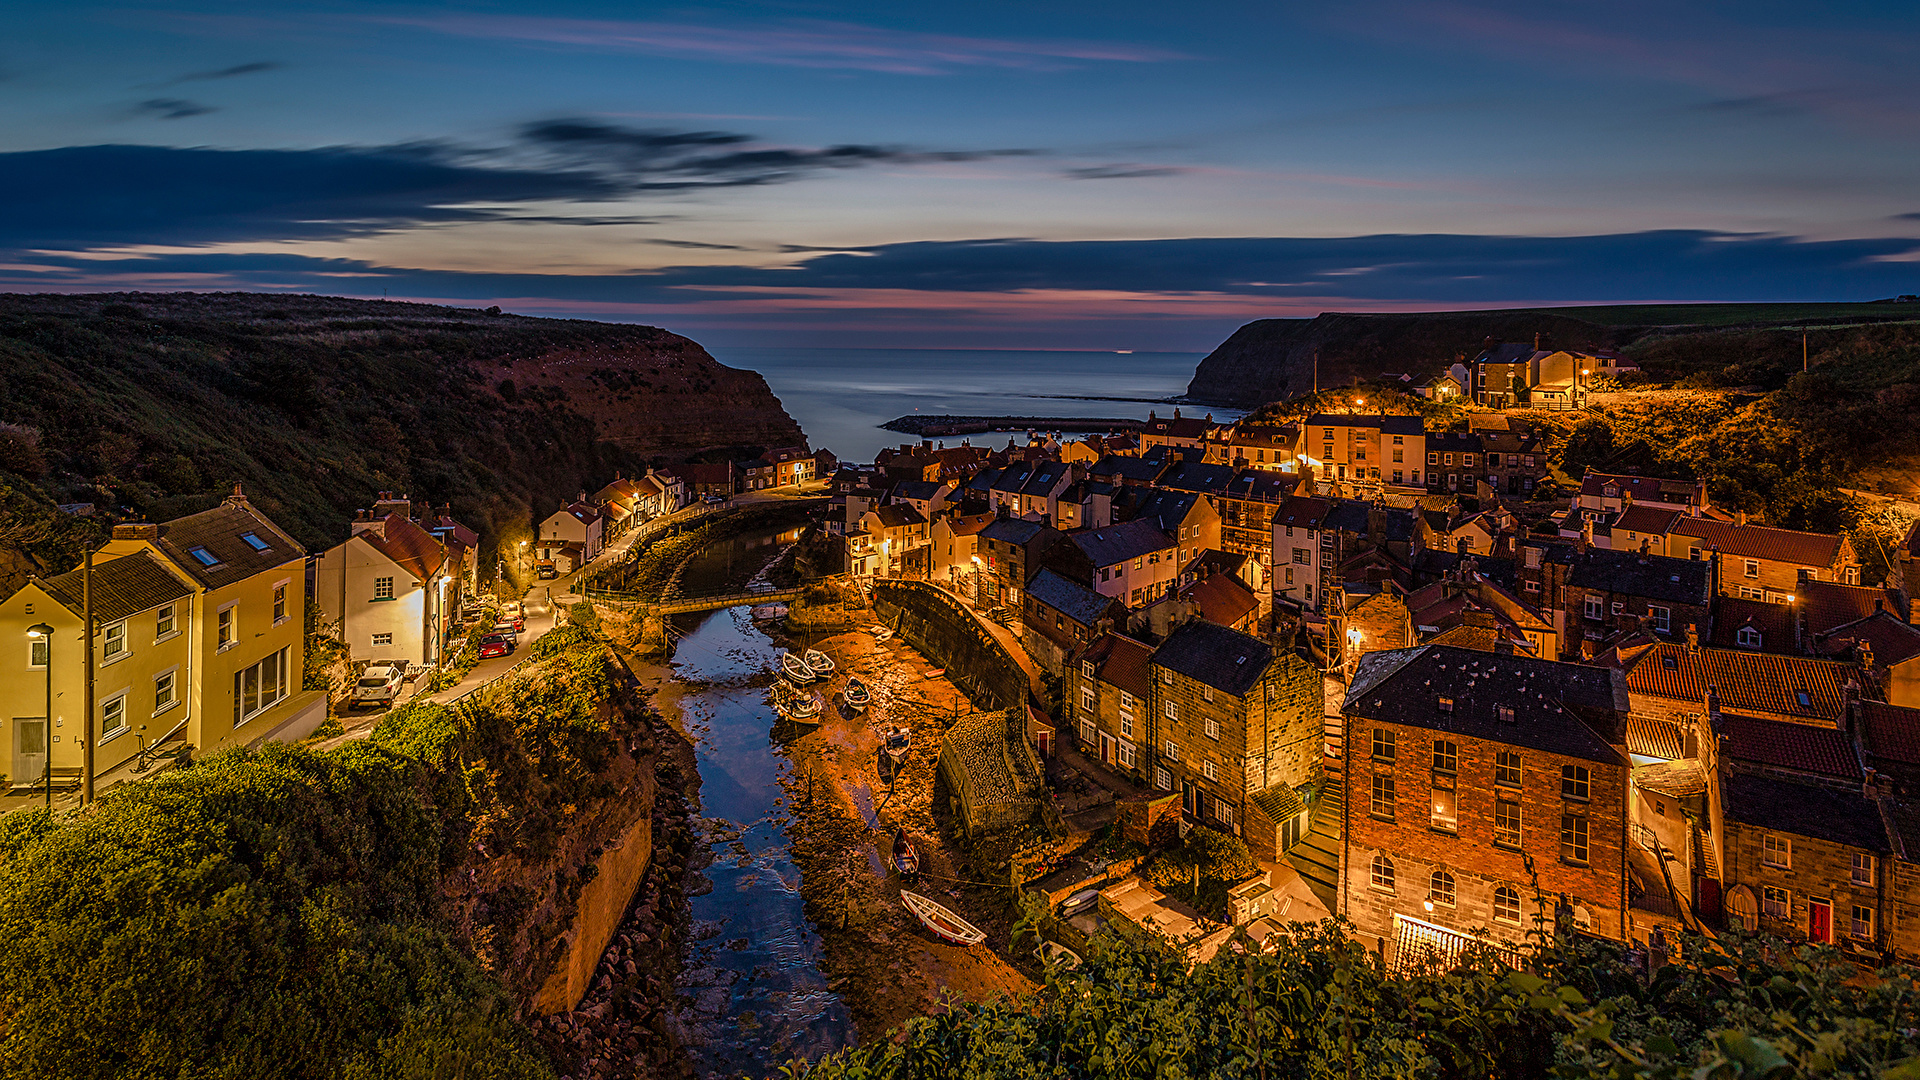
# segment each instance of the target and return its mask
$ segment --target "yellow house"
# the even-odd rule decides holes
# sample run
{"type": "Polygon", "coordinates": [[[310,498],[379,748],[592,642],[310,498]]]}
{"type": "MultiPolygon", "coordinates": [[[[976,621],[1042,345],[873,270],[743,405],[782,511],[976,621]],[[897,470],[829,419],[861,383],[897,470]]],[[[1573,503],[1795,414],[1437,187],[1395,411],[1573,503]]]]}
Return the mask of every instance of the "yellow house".
{"type": "Polygon", "coordinates": [[[177,738],[202,750],[302,738],[325,721],[325,693],[304,690],[305,550],[253,507],[236,486],[236,493],[211,510],[162,524],[121,524],[94,557],[95,705],[91,723],[82,723],[84,685],[80,646],[81,572],[30,583],[0,606],[0,638],[18,641],[26,666],[0,663],[0,690],[9,706],[11,774],[17,783],[41,753],[51,753],[53,769],[77,774],[87,733],[96,738],[96,776],[124,762],[145,743],[177,738]],[[47,653],[26,634],[29,625],[52,625],[53,729],[45,729],[47,653]]]}

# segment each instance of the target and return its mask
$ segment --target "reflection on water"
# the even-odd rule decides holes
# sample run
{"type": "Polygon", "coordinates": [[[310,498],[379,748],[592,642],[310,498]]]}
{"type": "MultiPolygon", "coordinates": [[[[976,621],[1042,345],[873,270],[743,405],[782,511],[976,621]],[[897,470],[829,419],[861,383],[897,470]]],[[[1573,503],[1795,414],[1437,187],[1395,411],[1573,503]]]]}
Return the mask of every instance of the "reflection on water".
{"type": "MultiPolygon", "coordinates": [[[[715,861],[703,871],[713,891],[692,898],[689,955],[679,988],[690,1004],[678,1016],[695,1064],[703,1076],[767,1076],[796,1055],[811,1059],[849,1044],[853,1037],[849,1014],[818,968],[822,943],[803,913],[798,870],[789,857],[784,831],[785,807],[779,780],[789,761],[769,737],[775,719],[756,673],[770,669],[779,651],[741,608],[683,618],[674,664],[678,678],[697,684],[679,698],[684,729],[696,740],[703,836],[715,861]]],[[[739,588],[800,534],[798,529],[752,535],[707,549],[683,575],[690,592],[739,588]]]]}

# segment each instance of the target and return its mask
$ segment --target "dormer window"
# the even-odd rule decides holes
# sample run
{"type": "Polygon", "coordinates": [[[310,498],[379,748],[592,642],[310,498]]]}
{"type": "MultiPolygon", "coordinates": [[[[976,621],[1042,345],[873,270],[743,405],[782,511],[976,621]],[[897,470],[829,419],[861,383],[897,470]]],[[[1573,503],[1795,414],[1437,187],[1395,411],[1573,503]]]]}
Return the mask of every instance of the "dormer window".
{"type": "Polygon", "coordinates": [[[221,560],[203,546],[197,546],[189,549],[189,554],[196,560],[204,566],[211,567],[219,565],[221,560]]]}
{"type": "Polygon", "coordinates": [[[1668,670],[1677,670],[1678,665],[1676,657],[1668,655],[1662,657],[1663,667],[1668,670]]]}
{"type": "Polygon", "coordinates": [[[1452,713],[1455,699],[1448,697],[1442,697],[1438,699],[1438,710],[1443,713],[1452,713]]]}
{"type": "Polygon", "coordinates": [[[271,546],[254,533],[242,533],[240,539],[256,552],[265,551],[271,546]]]}
{"type": "Polygon", "coordinates": [[[1497,707],[1497,714],[1500,722],[1510,724],[1515,722],[1515,712],[1513,706],[1501,705],[1497,707]]]}
{"type": "Polygon", "coordinates": [[[1736,636],[1737,644],[1742,647],[1757,649],[1762,648],[1762,635],[1755,627],[1745,626],[1740,629],[1736,636]]]}

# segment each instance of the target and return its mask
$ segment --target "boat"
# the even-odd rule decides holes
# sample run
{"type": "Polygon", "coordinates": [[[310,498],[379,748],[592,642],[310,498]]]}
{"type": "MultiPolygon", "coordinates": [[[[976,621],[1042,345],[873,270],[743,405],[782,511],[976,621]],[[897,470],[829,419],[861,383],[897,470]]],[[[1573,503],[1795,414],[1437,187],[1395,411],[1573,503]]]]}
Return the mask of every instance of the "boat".
{"type": "Polygon", "coordinates": [[[774,710],[783,718],[798,724],[817,725],[820,721],[820,705],[816,696],[777,686],[773,701],[774,710]]]}
{"type": "Polygon", "coordinates": [[[892,859],[897,870],[903,875],[916,875],[919,870],[919,855],[902,827],[896,831],[892,848],[892,859]]]}
{"type": "Polygon", "coordinates": [[[945,668],[933,668],[927,669],[924,673],[924,677],[928,679],[942,678],[945,674],[945,668]]]}
{"type": "Polygon", "coordinates": [[[892,629],[882,625],[875,625],[869,628],[869,632],[877,643],[883,643],[891,639],[895,633],[892,629]]]}
{"type": "Polygon", "coordinates": [[[857,678],[850,678],[843,693],[843,700],[848,707],[856,712],[865,710],[871,703],[871,693],[863,682],[857,678]]]}
{"type": "Polygon", "coordinates": [[[1078,954],[1056,942],[1044,941],[1035,949],[1035,954],[1041,961],[1044,966],[1070,971],[1078,968],[1082,962],[1078,954]]]}
{"type": "Polygon", "coordinates": [[[905,756],[909,750],[911,737],[910,729],[902,726],[890,726],[882,730],[881,750],[884,754],[897,762],[905,756]]]}
{"type": "Polygon", "coordinates": [[[902,890],[901,899],[909,911],[929,930],[942,939],[957,945],[968,946],[979,944],[985,940],[984,932],[975,927],[945,907],[926,897],[910,891],[902,890]]]}
{"type": "Polygon", "coordinates": [[[781,669],[788,679],[798,685],[807,685],[813,683],[818,677],[811,667],[798,655],[788,652],[781,655],[781,669]]]}
{"type": "Polygon", "coordinates": [[[831,657],[819,650],[810,648],[805,651],[803,659],[805,663],[816,676],[826,676],[834,670],[835,664],[831,657]]]}
{"type": "Polygon", "coordinates": [[[770,604],[753,607],[750,612],[750,617],[756,621],[774,621],[784,618],[788,613],[788,607],[784,604],[770,604]]]}
{"type": "Polygon", "coordinates": [[[1068,897],[1061,905],[1061,913],[1063,917],[1073,915],[1093,906],[1097,900],[1100,892],[1098,887],[1082,889],[1068,897]]]}

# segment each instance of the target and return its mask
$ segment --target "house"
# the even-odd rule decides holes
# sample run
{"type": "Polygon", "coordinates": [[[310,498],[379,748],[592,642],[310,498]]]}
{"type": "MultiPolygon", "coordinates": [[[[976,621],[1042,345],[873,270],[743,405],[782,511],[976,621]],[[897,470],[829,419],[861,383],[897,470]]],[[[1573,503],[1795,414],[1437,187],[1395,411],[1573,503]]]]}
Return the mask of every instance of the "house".
{"type": "Polygon", "coordinates": [[[1702,647],[1690,640],[1685,644],[1659,642],[1624,646],[1600,658],[1600,662],[1624,670],[1634,716],[1677,724],[1683,729],[1704,715],[1708,689],[1713,688],[1726,709],[1748,716],[1834,727],[1840,724],[1846,712],[1847,684],[1862,685],[1860,668],[1852,664],[1817,659],[1702,647]]]}
{"type": "Polygon", "coordinates": [[[1628,695],[1619,671],[1522,656],[1489,654],[1437,644],[1368,654],[1360,660],[1341,710],[1348,790],[1344,814],[1347,851],[1338,906],[1364,939],[1389,943],[1389,963],[1407,962],[1426,950],[1445,955],[1479,933],[1510,947],[1524,946],[1539,914],[1552,923],[1554,911],[1538,909],[1536,897],[1567,898],[1576,926],[1619,941],[1629,938],[1626,852],[1630,766],[1625,747],[1628,695]]]}
{"type": "Polygon", "coordinates": [[[1566,410],[1584,407],[1595,358],[1588,354],[1561,350],[1544,350],[1536,343],[1531,347],[1522,343],[1491,344],[1475,361],[1475,399],[1477,403],[1494,409],[1527,408],[1566,410]]]}
{"type": "Polygon", "coordinates": [[[1067,534],[1048,559],[1048,565],[1067,577],[1135,609],[1151,602],[1172,588],[1182,567],[1178,560],[1179,542],[1159,528],[1156,520],[1137,519],[1098,529],[1083,529],[1067,534]]]}
{"type": "Polygon", "coordinates": [[[606,521],[605,530],[609,538],[617,536],[635,522],[636,516],[641,513],[641,491],[633,481],[618,478],[594,494],[591,501],[606,521]]]}
{"type": "Polygon", "coordinates": [[[1303,423],[1302,455],[1318,469],[1319,478],[1346,481],[1383,481],[1398,486],[1422,486],[1421,465],[1428,437],[1422,419],[1412,416],[1317,414],[1303,423]],[[1402,473],[1402,479],[1394,480],[1394,473],[1402,473]]]}
{"type": "Polygon", "coordinates": [[[1030,655],[1051,675],[1063,676],[1070,659],[1086,650],[1094,640],[1115,626],[1124,624],[1127,609],[1113,598],[1101,595],[1044,567],[1028,582],[1023,600],[1022,641],[1030,655]]]}
{"type": "Polygon", "coordinates": [[[1170,464],[1163,460],[1130,455],[1110,454],[1097,461],[1088,471],[1089,477],[1118,487],[1153,486],[1170,464]]]}
{"type": "MultiPolygon", "coordinates": [[[[32,749],[51,754],[52,768],[77,770],[82,766],[83,738],[94,737],[96,773],[128,760],[139,748],[176,738],[203,751],[306,737],[327,718],[325,692],[303,690],[305,643],[305,551],[252,504],[237,485],[233,494],[210,510],[161,523],[119,523],[94,558],[97,642],[93,717],[75,711],[82,700],[81,570],[26,586],[0,607],[0,619],[16,641],[28,641],[27,627],[44,622],[56,629],[50,643],[55,696],[50,736],[44,715],[12,718],[12,768],[17,783],[42,759],[32,749]]],[[[48,653],[28,645],[28,667],[10,669],[3,685],[19,713],[44,700],[48,653]]]]}
{"type": "Polygon", "coordinates": [[[1303,610],[1317,612],[1316,585],[1321,599],[1331,581],[1333,538],[1324,528],[1325,520],[1332,507],[1328,500],[1294,495],[1276,508],[1271,518],[1272,570],[1271,592],[1276,600],[1283,598],[1303,610]]]}
{"type": "Polygon", "coordinates": [[[1022,596],[1027,581],[1040,566],[1043,558],[1062,534],[1039,522],[1004,518],[987,525],[976,535],[976,554],[984,560],[984,575],[981,579],[981,603],[1003,604],[1017,611],[1022,609],[1022,596]]]}
{"type": "Polygon", "coordinates": [[[927,571],[931,534],[927,518],[909,504],[897,503],[874,507],[861,516],[859,532],[848,534],[865,536],[877,558],[872,570],[872,577],[924,577],[927,571]]]}
{"type": "Polygon", "coordinates": [[[1274,512],[1300,489],[1301,479],[1291,473],[1278,473],[1249,468],[1237,472],[1224,491],[1213,497],[1220,520],[1219,549],[1249,559],[1248,581],[1261,595],[1270,595],[1273,559],[1272,528],[1274,512]]]}
{"type": "Polygon", "coordinates": [[[1867,690],[1893,705],[1920,706],[1920,630],[1889,611],[1881,610],[1872,615],[1811,637],[1809,652],[1832,659],[1852,661],[1861,667],[1867,690]]]}
{"type": "Polygon", "coordinates": [[[712,463],[690,463],[675,467],[674,471],[682,480],[691,498],[714,497],[724,499],[731,498],[737,491],[737,480],[734,465],[730,460],[712,463]]]}
{"type": "Polygon", "coordinates": [[[1920,707],[1904,707],[1881,701],[1865,700],[1854,703],[1855,728],[1860,734],[1862,753],[1865,764],[1894,783],[1898,794],[1906,798],[1920,793],[1920,707]]]}
{"type": "Polygon", "coordinates": [[[1297,472],[1299,451],[1303,429],[1297,425],[1251,424],[1242,422],[1234,425],[1228,430],[1217,454],[1209,456],[1208,461],[1229,466],[1237,470],[1252,469],[1264,471],[1297,472]]]}
{"type": "Polygon", "coordinates": [[[1153,653],[1148,664],[1153,706],[1149,713],[1152,787],[1180,793],[1184,815],[1193,821],[1242,835],[1256,856],[1275,860],[1303,834],[1308,810],[1300,792],[1320,780],[1324,705],[1319,668],[1291,650],[1281,650],[1255,637],[1198,619],[1177,627],[1153,653]]]}
{"type": "Polygon", "coordinates": [[[478,532],[453,519],[450,503],[436,513],[431,511],[419,523],[447,549],[451,572],[460,582],[458,587],[463,595],[473,592],[477,587],[477,562],[479,546],[478,532]]]}
{"type": "Polygon", "coordinates": [[[735,470],[738,477],[741,491],[748,492],[769,489],[777,484],[777,472],[775,463],[763,457],[736,463],[735,470]]]}
{"type": "Polygon", "coordinates": [[[351,523],[349,539],[323,553],[315,563],[313,599],[327,619],[337,625],[351,660],[384,661],[415,667],[433,667],[441,662],[451,619],[462,598],[456,567],[445,546],[430,532],[397,513],[376,520],[365,510],[351,523]]]}
{"type": "Polygon", "coordinates": [[[1144,785],[1150,768],[1151,735],[1147,725],[1153,695],[1149,666],[1152,649],[1149,645],[1111,631],[1094,641],[1070,667],[1067,696],[1081,750],[1144,785]]]}
{"type": "Polygon", "coordinates": [[[1617,512],[1632,506],[1676,511],[1696,517],[1710,507],[1704,481],[1675,480],[1629,474],[1612,474],[1589,469],[1582,478],[1581,487],[1575,499],[1579,508],[1617,512]]]}
{"type": "Polygon", "coordinates": [[[572,573],[598,557],[603,547],[605,518],[582,497],[546,518],[536,530],[535,547],[537,560],[551,561],[560,575],[572,573]]]}
{"type": "Polygon", "coordinates": [[[1782,603],[1795,595],[1803,579],[1859,584],[1860,565],[1848,537],[1784,529],[1745,523],[1743,515],[1731,523],[1708,517],[1681,516],[1674,519],[1666,538],[1666,550],[1653,553],[1702,560],[1717,550],[1722,560],[1719,587],[1722,594],[1782,603]]]}
{"type": "Polygon", "coordinates": [[[1802,653],[1799,641],[1799,618],[1794,605],[1719,596],[1711,622],[1711,632],[1706,640],[1714,647],[1796,655],[1802,653]]]}
{"type": "Polygon", "coordinates": [[[895,485],[888,498],[891,503],[909,505],[929,521],[943,514],[954,489],[949,482],[921,481],[903,481],[895,485]]]}
{"type": "Polygon", "coordinates": [[[930,579],[978,603],[979,574],[985,564],[977,549],[977,535],[998,519],[992,512],[968,515],[949,515],[935,519],[930,528],[931,550],[930,579]]]}
{"type": "Polygon", "coordinates": [[[1458,380],[1449,374],[1444,373],[1429,378],[1416,385],[1413,392],[1418,396],[1440,402],[1455,400],[1463,394],[1465,389],[1458,380]]]}
{"type": "Polygon", "coordinates": [[[1430,493],[1465,491],[1471,493],[1477,492],[1476,475],[1481,467],[1484,450],[1481,435],[1471,432],[1435,432],[1425,438],[1426,486],[1430,493]]]}
{"type": "Polygon", "coordinates": [[[813,481],[816,475],[816,460],[804,445],[771,448],[764,457],[774,464],[773,486],[795,486],[813,481]]]}
{"type": "Polygon", "coordinates": [[[1493,493],[1521,497],[1530,497],[1538,486],[1547,479],[1550,469],[1547,441],[1529,425],[1505,414],[1476,412],[1468,415],[1469,430],[1480,437],[1486,479],[1493,493]]]}
{"type": "Polygon", "coordinates": [[[1166,446],[1201,448],[1214,427],[1210,413],[1203,419],[1181,418],[1180,409],[1176,408],[1171,418],[1159,418],[1152,410],[1140,434],[1143,452],[1166,446]]]}
{"type": "Polygon", "coordinates": [[[1068,486],[1054,500],[1056,511],[1054,525],[1064,532],[1080,528],[1099,528],[1112,524],[1114,485],[1094,480],[1080,480],[1068,486]]]}
{"type": "Polygon", "coordinates": [[[1010,516],[1036,515],[1051,525],[1059,520],[1057,500],[1075,481],[1077,474],[1073,467],[1061,461],[1037,461],[1028,469],[1017,492],[1013,492],[1009,501],[1010,516]]]}
{"type": "Polygon", "coordinates": [[[1541,602],[1551,614],[1568,659],[1592,659],[1626,634],[1648,633],[1666,640],[1680,640],[1689,626],[1704,632],[1711,626],[1715,590],[1714,563],[1592,548],[1584,550],[1558,548],[1552,553],[1560,557],[1546,562],[1546,592],[1541,602]]]}
{"type": "Polygon", "coordinates": [[[1174,538],[1176,545],[1175,563],[1182,567],[1203,551],[1219,550],[1221,541],[1221,519],[1208,498],[1195,493],[1169,490],[1155,490],[1139,503],[1133,513],[1132,520],[1150,522],[1162,532],[1174,538]]]}

